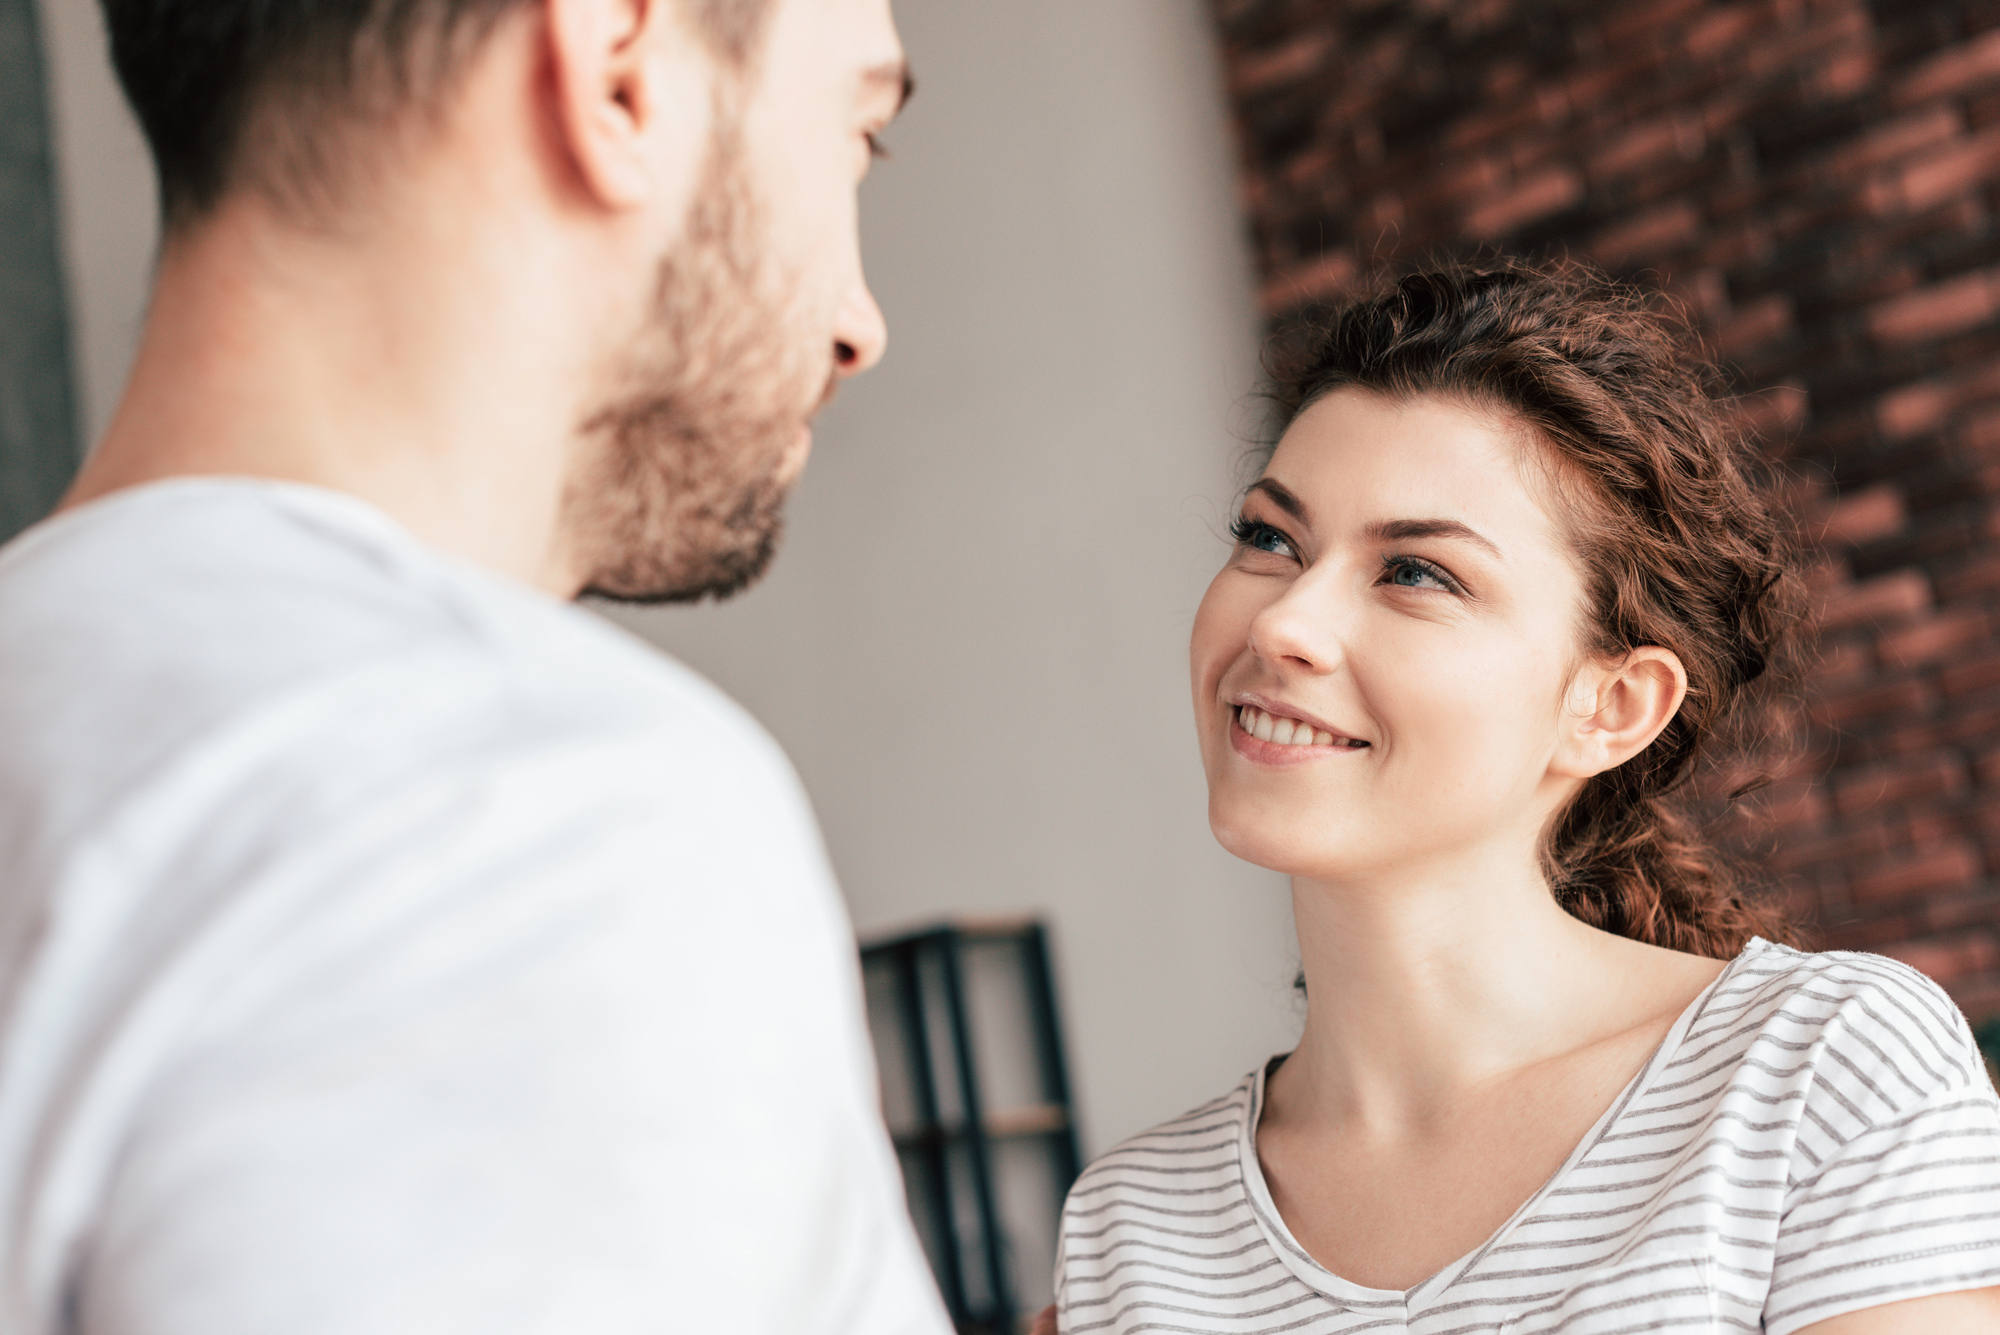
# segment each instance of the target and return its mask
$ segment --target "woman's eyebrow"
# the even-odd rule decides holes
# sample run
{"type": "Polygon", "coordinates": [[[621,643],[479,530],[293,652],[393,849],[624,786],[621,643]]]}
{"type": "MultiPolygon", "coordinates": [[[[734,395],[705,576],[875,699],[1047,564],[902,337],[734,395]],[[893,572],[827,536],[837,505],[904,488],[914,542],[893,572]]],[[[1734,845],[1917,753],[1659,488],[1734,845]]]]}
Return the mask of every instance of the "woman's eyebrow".
{"type": "Polygon", "coordinates": [[[1371,524],[1367,531],[1369,537],[1376,540],[1393,541],[1426,538],[1445,538],[1469,541],[1484,548],[1497,559],[1505,559],[1495,544],[1468,526],[1456,520],[1442,519],[1407,519],[1382,521],[1371,524]]]}
{"type": "Polygon", "coordinates": [[[1310,528],[1313,522],[1310,513],[1302,500],[1280,482],[1268,477],[1263,477],[1254,482],[1248,490],[1263,494],[1282,510],[1292,517],[1310,528]]]}

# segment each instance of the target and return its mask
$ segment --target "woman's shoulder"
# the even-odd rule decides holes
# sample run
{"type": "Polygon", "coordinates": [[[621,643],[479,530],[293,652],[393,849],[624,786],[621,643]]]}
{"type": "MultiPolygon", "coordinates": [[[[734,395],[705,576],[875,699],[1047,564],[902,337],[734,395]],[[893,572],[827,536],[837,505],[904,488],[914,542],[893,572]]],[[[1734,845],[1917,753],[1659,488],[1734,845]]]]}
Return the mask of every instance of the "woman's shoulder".
{"type": "Polygon", "coordinates": [[[1807,952],[1757,939],[1720,978],[1683,1044],[1684,1055],[1711,1053],[1721,1060],[1731,1048],[1761,1076],[1803,1075],[1835,1101],[1849,1104],[1867,1120],[1899,1114],[1918,1101],[1970,1088],[1985,1094],[1992,1087],[1964,1016],[1943,989],[1908,964],[1883,956],[1853,951],[1807,952]]]}
{"type": "Polygon", "coordinates": [[[1069,1212],[1093,1208],[1128,1195],[1183,1195],[1218,1189],[1241,1181],[1239,1149],[1254,1098],[1256,1072],[1251,1073],[1227,1093],[1124,1140],[1090,1162],[1069,1192],[1069,1212]]]}

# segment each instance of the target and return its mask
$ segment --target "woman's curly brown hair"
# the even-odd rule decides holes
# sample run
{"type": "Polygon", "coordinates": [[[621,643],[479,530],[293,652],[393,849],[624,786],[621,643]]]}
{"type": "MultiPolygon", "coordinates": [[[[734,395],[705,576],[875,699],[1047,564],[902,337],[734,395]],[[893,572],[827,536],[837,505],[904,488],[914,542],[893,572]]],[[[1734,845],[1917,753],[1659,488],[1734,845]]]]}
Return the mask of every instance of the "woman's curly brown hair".
{"type": "Polygon", "coordinates": [[[1552,488],[1587,583],[1583,652],[1611,661],[1640,646],[1662,646],[1681,658],[1689,683],[1685,702],[1660,736],[1638,758],[1589,780],[1546,836],[1542,857],[1553,891],[1568,911],[1594,926],[1654,944],[1721,958],[1733,957],[1752,934],[1783,941],[1794,935],[1779,910],[1748,898],[1729,861],[1707,843],[1683,804],[1687,785],[1702,763],[1742,743],[1759,694],[1796,656],[1807,601],[1790,528],[1759,485],[1761,455],[1728,413],[1718,374],[1685,324],[1666,317],[1644,293],[1582,265],[1539,266],[1507,261],[1416,272],[1320,316],[1271,378],[1279,432],[1317,399],[1344,386],[1395,396],[1435,395],[1503,409],[1529,426],[1548,450],[1552,488]]]}

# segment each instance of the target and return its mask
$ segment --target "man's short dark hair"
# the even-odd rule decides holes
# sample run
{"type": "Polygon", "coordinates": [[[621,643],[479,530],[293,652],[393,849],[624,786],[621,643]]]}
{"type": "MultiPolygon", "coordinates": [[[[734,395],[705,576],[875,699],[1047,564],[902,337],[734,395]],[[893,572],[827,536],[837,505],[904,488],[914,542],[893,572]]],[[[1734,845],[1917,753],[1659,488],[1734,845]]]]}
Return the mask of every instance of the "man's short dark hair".
{"type": "MultiPolygon", "coordinates": [[[[340,166],[335,138],[434,101],[497,23],[525,0],[102,0],[114,67],[152,149],[165,224],[170,233],[207,214],[232,189],[249,184],[290,205],[313,208],[340,166]]],[[[740,70],[752,61],[772,0],[678,0],[717,59],[740,70]]]]}

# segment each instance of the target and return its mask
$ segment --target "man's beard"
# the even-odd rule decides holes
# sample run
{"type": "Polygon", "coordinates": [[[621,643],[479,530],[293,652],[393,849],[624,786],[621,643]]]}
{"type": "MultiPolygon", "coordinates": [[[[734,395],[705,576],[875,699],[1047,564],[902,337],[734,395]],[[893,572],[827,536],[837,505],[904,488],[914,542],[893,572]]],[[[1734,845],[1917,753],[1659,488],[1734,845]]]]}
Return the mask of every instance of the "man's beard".
{"type": "Polygon", "coordinates": [[[776,551],[789,484],[785,463],[809,414],[830,396],[834,383],[831,333],[813,341],[813,323],[785,294],[786,285],[764,256],[765,224],[745,172],[734,118],[720,119],[681,244],[660,263],[651,325],[623,377],[628,390],[587,417],[580,431],[585,460],[565,492],[562,525],[587,594],[638,604],[727,598],[757,580],[776,551]]]}

